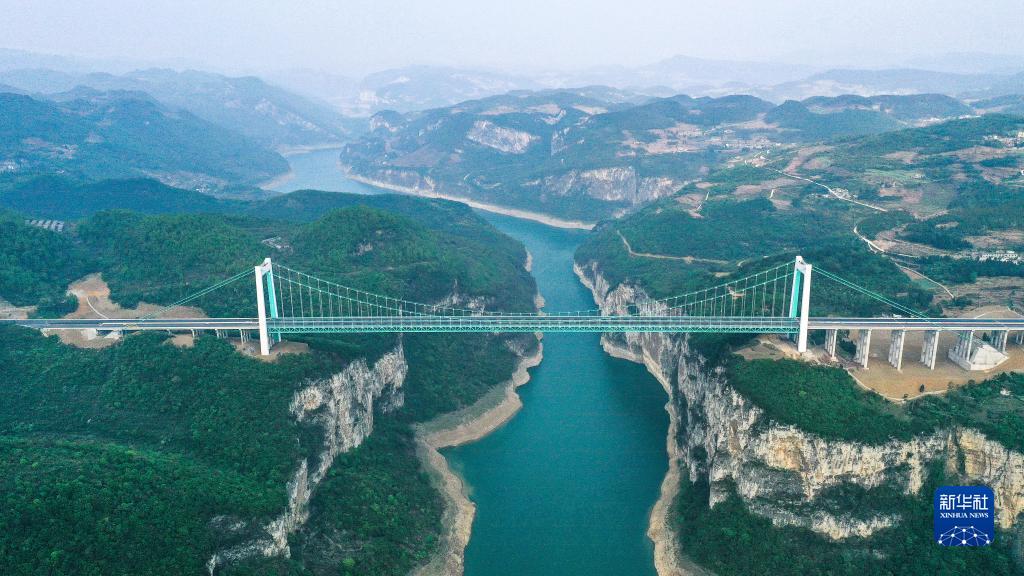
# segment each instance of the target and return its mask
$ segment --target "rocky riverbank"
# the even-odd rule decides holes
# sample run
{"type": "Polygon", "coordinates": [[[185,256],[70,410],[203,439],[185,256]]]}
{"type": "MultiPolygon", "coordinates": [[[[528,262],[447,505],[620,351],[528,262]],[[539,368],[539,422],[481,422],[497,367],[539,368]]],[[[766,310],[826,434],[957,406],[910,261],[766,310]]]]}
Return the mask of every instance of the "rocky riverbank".
{"type": "Polygon", "coordinates": [[[464,552],[469,540],[476,506],[469,500],[464,481],[453,471],[438,450],[476,441],[489,434],[510,420],[522,408],[522,402],[515,390],[529,381],[530,377],[528,370],[538,365],[544,356],[539,334],[538,341],[534,351],[521,357],[511,378],[470,406],[456,412],[442,415],[417,427],[417,451],[423,465],[429,471],[445,500],[442,540],[437,553],[428,563],[413,573],[419,576],[461,576],[463,572],[464,552]]]}
{"type": "Polygon", "coordinates": [[[418,185],[414,184],[406,185],[380,179],[369,178],[349,172],[347,176],[350,180],[371,186],[400,193],[430,198],[444,199],[459,202],[480,210],[538,222],[553,227],[571,229],[590,230],[594,228],[594,223],[575,220],[567,220],[540,213],[486,203],[463,197],[448,195],[436,191],[429,179],[424,179],[426,185],[418,185]]]}

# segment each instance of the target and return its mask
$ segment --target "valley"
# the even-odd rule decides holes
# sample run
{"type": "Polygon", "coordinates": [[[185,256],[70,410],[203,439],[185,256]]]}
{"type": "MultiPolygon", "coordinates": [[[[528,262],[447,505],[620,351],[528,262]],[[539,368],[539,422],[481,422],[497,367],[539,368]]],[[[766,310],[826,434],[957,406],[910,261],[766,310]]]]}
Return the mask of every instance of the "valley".
{"type": "MultiPolygon", "coordinates": [[[[209,27],[220,15],[195,5],[194,37],[167,38],[157,4],[129,17],[151,24],[110,34],[110,43],[135,34],[140,57],[158,43],[236,56],[214,68],[172,59],[66,57],[0,48],[0,397],[0,573],[15,576],[387,576],[620,575],[663,576],[1021,574],[1024,557],[1024,55],[900,53],[877,68],[834,58],[877,10],[862,9],[842,31],[825,19],[850,7],[818,7],[814,23],[788,7],[658,7],[656,23],[641,4],[583,11],[547,4],[541,20],[527,8],[406,6],[392,14],[374,7],[295,5],[284,15],[253,5],[229,27],[209,27]],[[994,524],[970,540],[939,528],[936,491],[950,486],[983,490],[994,524]],[[511,46],[538,61],[520,68],[448,63],[446,42],[466,50],[483,34],[474,62],[488,62],[511,46]],[[623,61],[561,70],[558,59],[613,46],[623,61]],[[649,55],[655,44],[697,42],[716,57],[649,55]],[[772,56],[799,36],[809,42],[786,58],[772,56]],[[529,18],[529,31],[503,37],[515,17],[529,18]],[[611,18],[616,26],[574,32],[581,23],[611,18]],[[750,38],[757,60],[732,59],[750,38]],[[810,42],[812,28],[830,40],[810,42]]],[[[897,6],[879,47],[924,44],[897,6]]]]}

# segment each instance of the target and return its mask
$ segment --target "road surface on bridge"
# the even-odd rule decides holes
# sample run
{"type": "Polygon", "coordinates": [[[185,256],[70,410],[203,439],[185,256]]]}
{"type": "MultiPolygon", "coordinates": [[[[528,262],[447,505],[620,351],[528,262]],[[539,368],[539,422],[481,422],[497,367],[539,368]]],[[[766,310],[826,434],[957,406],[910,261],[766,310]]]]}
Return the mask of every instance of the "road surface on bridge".
{"type": "MultiPolygon", "coordinates": [[[[385,332],[650,332],[790,333],[798,330],[799,322],[797,318],[756,317],[615,316],[500,315],[447,317],[420,316],[394,317],[280,318],[267,320],[267,329],[274,333],[334,332],[339,333],[385,332]]],[[[39,329],[85,329],[130,331],[141,330],[258,330],[258,318],[94,319],[70,319],[44,319],[0,320],[0,325],[17,325],[39,329]]],[[[872,318],[812,317],[807,321],[810,330],[852,330],[871,329],[916,331],[949,330],[1024,330],[1024,318],[1003,319],[995,318],[872,318]]]]}

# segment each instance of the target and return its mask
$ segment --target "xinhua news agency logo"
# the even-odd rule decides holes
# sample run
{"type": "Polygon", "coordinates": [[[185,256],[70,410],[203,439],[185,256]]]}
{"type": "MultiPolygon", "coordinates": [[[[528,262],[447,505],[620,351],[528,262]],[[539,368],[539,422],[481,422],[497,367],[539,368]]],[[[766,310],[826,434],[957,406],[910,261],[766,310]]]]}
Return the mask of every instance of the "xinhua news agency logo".
{"type": "Polygon", "coordinates": [[[944,546],[987,546],[992,543],[994,536],[995,515],[994,494],[990,488],[982,486],[946,486],[938,488],[934,495],[934,538],[937,544],[944,546]]]}

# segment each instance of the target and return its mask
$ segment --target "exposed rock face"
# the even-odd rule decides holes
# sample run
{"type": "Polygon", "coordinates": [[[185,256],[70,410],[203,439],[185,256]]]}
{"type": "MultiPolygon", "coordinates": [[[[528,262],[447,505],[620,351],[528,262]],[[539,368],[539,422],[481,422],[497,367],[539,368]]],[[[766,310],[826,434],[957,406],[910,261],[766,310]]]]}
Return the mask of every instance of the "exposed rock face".
{"type": "Polygon", "coordinates": [[[466,138],[481,145],[489,147],[504,153],[517,154],[525,153],[532,142],[540,139],[536,136],[526,132],[500,126],[488,121],[476,121],[467,133],[466,138]]]}
{"type": "Polygon", "coordinates": [[[260,555],[267,556],[290,556],[287,538],[305,523],[309,515],[308,505],[316,489],[327,473],[337,456],[360,445],[372,432],[375,406],[386,413],[402,406],[404,398],[401,388],[408,370],[403,349],[401,345],[384,355],[370,367],[363,358],[353,362],[341,371],[325,379],[313,381],[294,395],[289,409],[299,422],[313,422],[323,426],[324,442],[321,451],[314,462],[304,459],[297,463],[297,468],[287,486],[288,504],[282,514],[258,530],[258,535],[245,543],[214,554],[206,564],[211,575],[225,563],[260,555]]]}
{"type": "Polygon", "coordinates": [[[375,186],[400,192],[415,194],[434,191],[435,187],[433,180],[414,170],[393,168],[372,169],[367,171],[358,171],[350,166],[346,171],[349,178],[375,186]]]}
{"type": "MultiPolygon", "coordinates": [[[[679,421],[671,454],[692,478],[708,478],[711,489],[708,505],[713,507],[734,489],[751,511],[770,519],[776,525],[802,526],[835,540],[868,535],[901,522],[897,513],[858,514],[836,513],[823,505],[829,488],[852,484],[868,489],[884,485],[894,487],[909,495],[920,493],[929,463],[944,462],[951,472],[958,472],[966,482],[986,484],[996,492],[997,523],[1004,529],[1011,528],[1024,508],[1024,456],[967,427],[941,430],[903,442],[895,440],[877,445],[826,439],[768,419],[762,410],[730,386],[719,368],[710,365],[688,346],[687,337],[661,334],[605,334],[602,343],[610,353],[642,363],[667,387],[679,421]]],[[[577,273],[591,291],[605,314],[624,314],[629,308],[656,311],[660,306],[634,285],[609,286],[595,262],[577,266],[577,273]]]]}
{"type": "MultiPolygon", "coordinates": [[[[1020,514],[1024,512],[1024,455],[1008,449],[1000,443],[989,439],[979,432],[968,428],[959,428],[952,433],[952,443],[962,463],[962,472],[974,481],[990,486],[996,494],[998,513],[997,519],[1001,527],[1005,529],[1011,526],[1020,514]]],[[[951,465],[958,464],[952,460],[951,465]]]]}
{"type": "Polygon", "coordinates": [[[459,308],[471,310],[475,312],[482,312],[486,309],[487,299],[481,296],[472,296],[461,292],[456,284],[451,292],[436,305],[442,307],[459,308]]]}
{"type": "Polygon", "coordinates": [[[543,188],[545,193],[558,196],[583,195],[607,202],[624,202],[634,205],[642,204],[669,194],[680,186],[669,178],[639,177],[632,166],[604,168],[584,171],[571,171],[555,176],[544,177],[543,188]]]}

